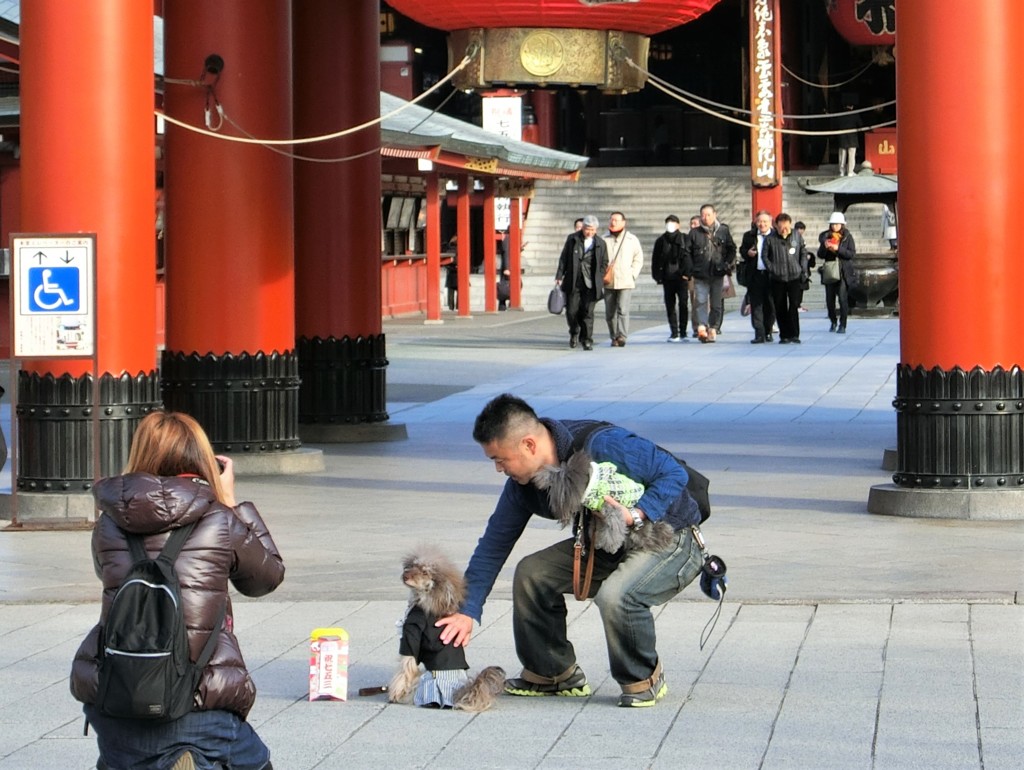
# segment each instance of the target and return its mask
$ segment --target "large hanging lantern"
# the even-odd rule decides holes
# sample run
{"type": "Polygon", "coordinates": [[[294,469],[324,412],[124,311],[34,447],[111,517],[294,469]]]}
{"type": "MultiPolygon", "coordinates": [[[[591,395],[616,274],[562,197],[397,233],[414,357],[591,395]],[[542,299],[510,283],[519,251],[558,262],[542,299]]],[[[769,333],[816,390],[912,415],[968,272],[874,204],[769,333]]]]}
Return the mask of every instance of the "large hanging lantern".
{"type": "Polygon", "coordinates": [[[854,45],[889,46],[895,44],[896,17],[895,12],[896,0],[828,0],[827,11],[832,24],[845,40],[854,45]]]}
{"type": "Polygon", "coordinates": [[[650,35],[687,23],[716,5],[719,0],[489,0],[387,0],[392,8],[424,25],[449,31],[449,56],[453,63],[460,61],[469,50],[476,53],[472,63],[452,81],[457,88],[484,90],[507,86],[540,85],[594,86],[604,90],[628,92],[642,88],[645,75],[625,62],[627,57],[646,67],[650,35]]]}

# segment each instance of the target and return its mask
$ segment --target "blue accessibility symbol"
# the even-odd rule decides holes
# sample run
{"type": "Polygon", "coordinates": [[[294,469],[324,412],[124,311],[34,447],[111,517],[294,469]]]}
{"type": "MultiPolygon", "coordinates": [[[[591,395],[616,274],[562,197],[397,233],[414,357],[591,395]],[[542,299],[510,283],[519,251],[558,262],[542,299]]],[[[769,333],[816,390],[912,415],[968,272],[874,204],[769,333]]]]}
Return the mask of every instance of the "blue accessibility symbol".
{"type": "Polygon", "coordinates": [[[28,271],[29,312],[50,312],[67,313],[79,311],[81,306],[79,267],[31,267],[28,271]]]}

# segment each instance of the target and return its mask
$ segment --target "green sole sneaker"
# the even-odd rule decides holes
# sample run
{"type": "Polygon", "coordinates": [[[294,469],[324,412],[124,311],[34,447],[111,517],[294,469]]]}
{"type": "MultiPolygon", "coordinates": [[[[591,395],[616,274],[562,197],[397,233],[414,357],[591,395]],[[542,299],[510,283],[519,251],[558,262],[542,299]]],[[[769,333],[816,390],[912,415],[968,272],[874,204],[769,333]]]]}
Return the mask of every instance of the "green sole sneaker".
{"type": "Polygon", "coordinates": [[[522,678],[512,678],[505,681],[504,691],[508,694],[516,696],[535,697],[552,696],[575,697],[585,697],[591,695],[591,689],[582,670],[577,666],[573,673],[566,679],[557,683],[534,683],[522,678]]]}
{"type": "Polygon", "coordinates": [[[629,694],[623,693],[619,699],[618,706],[638,708],[652,707],[668,693],[668,686],[663,677],[659,679],[656,688],[649,689],[642,692],[629,694]]]}

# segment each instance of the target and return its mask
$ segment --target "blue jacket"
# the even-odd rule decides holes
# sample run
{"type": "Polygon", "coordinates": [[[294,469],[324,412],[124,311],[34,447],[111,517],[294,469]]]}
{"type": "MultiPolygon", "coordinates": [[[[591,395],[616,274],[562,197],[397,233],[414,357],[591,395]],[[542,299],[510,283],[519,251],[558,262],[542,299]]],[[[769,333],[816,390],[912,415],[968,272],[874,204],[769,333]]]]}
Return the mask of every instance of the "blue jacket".
{"type": "MultiPolygon", "coordinates": [[[[618,426],[611,426],[594,431],[584,446],[596,462],[613,462],[621,473],[647,487],[637,505],[651,521],[664,520],[678,530],[700,522],[700,511],[686,488],[688,473],[675,457],[652,442],[618,426]]],[[[502,567],[533,515],[549,519],[558,519],[550,508],[546,492],[531,484],[521,485],[512,479],[508,479],[466,570],[467,597],[460,611],[480,622],[484,604],[502,567]]],[[[563,462],[572,454],[573,435],[593,421],[557,420],[542,418],[541,422],[548,428],[555,442],[559,461],[563,462]]]]}

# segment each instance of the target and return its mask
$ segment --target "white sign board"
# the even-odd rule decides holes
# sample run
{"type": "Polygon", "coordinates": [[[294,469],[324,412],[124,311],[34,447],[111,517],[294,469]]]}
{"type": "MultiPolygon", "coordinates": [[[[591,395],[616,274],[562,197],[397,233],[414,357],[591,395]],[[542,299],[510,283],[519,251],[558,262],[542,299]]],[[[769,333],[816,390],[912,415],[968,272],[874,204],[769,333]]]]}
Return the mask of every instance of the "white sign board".
{"type": "Polygon", "coordinates": [[[17,358],[93,357],[95,350],[95,235],[12,235],[11,260],[11,307],[13,346],[12,355],[17,358]]]}
{"type": "MultiPolygon", "coordinates": [[[[482,127],[486,130],[517,140],[522,140],[522,97],[483,97],[482,102],[482,127]]],[[[495,198],[495,229],[500,230],[509,230],[511,221],[511,207],[509,198],[495,198]]]]}

